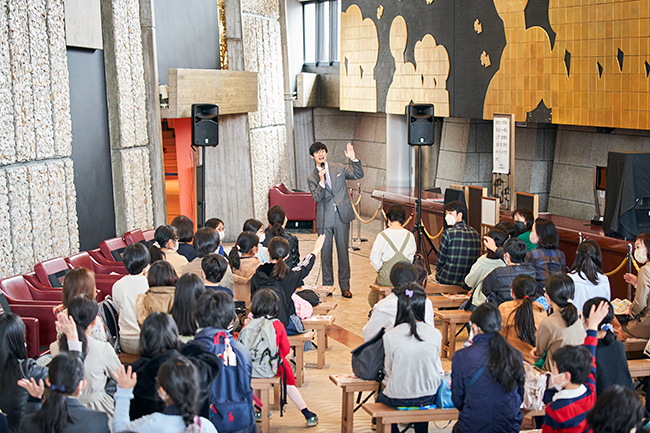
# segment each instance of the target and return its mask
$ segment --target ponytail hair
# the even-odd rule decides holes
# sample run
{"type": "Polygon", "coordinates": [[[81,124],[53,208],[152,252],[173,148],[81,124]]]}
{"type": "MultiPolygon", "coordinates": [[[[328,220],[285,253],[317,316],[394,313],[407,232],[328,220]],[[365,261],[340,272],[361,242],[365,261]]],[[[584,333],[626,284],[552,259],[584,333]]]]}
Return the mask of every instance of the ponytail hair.
{"type": "Polygon", "coordinates": [[[586,301],[583,307],[583,317],[588,320],[592,306],[598,307],[601,302],[605,302],[608,304],[609,308],[607,316],[603,318],[598,327],[598,330],[606,331],[606,334],[602,341],[603,341],[604,345],[610,345],[617,339],[613,329],[612,323],[614,319],[614,309],[610,302],[606,298],[600,297],[596,297],[586,301]]]}
{"type": "Polygon", "coordinates": [[[598,283],[598,274],[602,274],[602,259],[601,250],[597,242],[592,240],[588,240],[581,243],[578,247],[575,260],[570,270],[571,272],[575,272],[583,279],[586,277],[592,284],[597,285],[598,283]]]}
{"type": "Polygon", "coordinates": [[[290,245],[286,239],[279,237],[275,237],[268,243],[268,250],[270,258],[277,261],[271,272],[270,277],[275,279],[281,282],[290,270],[290,269],[283,259],[290,253],[290,245]]]}
{"type": "Polygon", "coordinates": [[[178,409],[185,425],[184,433],[195,431],[194,420],[198,413],[199,385],[199,378],[195,367],[188,359],[182,356],[174,356],[162,364],[159,369],[156,378],[157,387],[161,386],[178,409]]]}
{"type": "Polygon", "coordinates": [[[410,328],[409,336],[413,336],[417,341],[423,341],[417,331],[417,321],[424,321],[425,312],[426,294],[423,288],[418,283],[411,283],[401,286],[397,291],[398,302],[396,319],[394,327],[404,323],[408,323],[410,328]]]}
{"type": "Polygon", "coordinates": [[[285,230],[283,226],[286,218],[286,211],[282,206],[276,205],[270,208],[267,213],[267,216],[269,223],[270,232],[272,237],[284,237],[285,230]]]}
{"type": "Polygon", "coordinates": [[[502,325],[502,319],[497,306],[492,303],[484,303],[477,307],[472,313],[470,321],[478,326],[484,334],[492,334],[489,343],[489,358],[487,366],[487,370],[495,381],[501,385],[506,393],[512,392],[519,386],[523,386],[525,379],[525,373],[523,365],[521,353],[510,344],[499,332],[502,325]]]}
{"type": "Polygon", "coordinates": [[[575,295],[575,286],[573,281],[570,277],[563,273],[558,273],[550,276],[548,279],[545,287],[547,294],[552,301],[560,307],[562,317],[567,327],[572,325],[578,320],[578,311],[576,307],[573,303],[573,299],[575,295]]]}
{"type": "Polygon", "coordinates": [[[228,258],[229,263],[232,270],[236,270],[240,268],[240,254],[246,253],[250,253],[252,249],[259,244],[259,239],[256,234],[249,232],[241,232],[237,239],[235,246],[231,249],[229,253],[228,258]]]}
{"type": "MultiPolygon", "coordinates": [[[[68,308],[68,313],[73,319],[76,325],[79,340],[82,344],[82,352],[85,356],[88,352],[88,343],[86,333],[86,329],[96,320],[98,313],[98,305],[96,301],[83,294],[81,294],[72,299],[69,303],[68,308]]],[[[62,334],[59,341],[59,348],[61,352],[68,351],[69,349],[66,335],[62,334]]]]}
{"type": "Polygon", "coordinates": [[[517,308],[510,313],[511,317],[514,313],[514,329],[517,335],[520,340],[533,346],[536,346],[536,330],[532,304],[534,301],[537,285],[535,278],[529,275],[523,274],[519,274],[514,279],[511,286],[515,299],[523,301],[517,308]]]}
{"type": "Polygon", "coordinates": [[[162,250],[162,248],[166,248],[167,244],[170,240],[178,241],[177,228],[171,225],[161,225],[155,230],[154,237],[155,243],[149,248],[150,258],[150,263],[152,264],[160,260],[165,260],[165,254],[162,250]]]}
{"type": "Polygon", "coordinates": [[[34,416],[35,420],[40,427],[42,433],[62,433],[67,423],[72,421],[68,408],[66,400],[66,395],[74,395],[78,389],[79,383],[84,379],[84,366],[80,358],[74,352],[62,352],[53,359],[48,368],[48,372],[50,384],[49,388],[45,392],[45,398],[40,410],[36,412],[34,416]]]}

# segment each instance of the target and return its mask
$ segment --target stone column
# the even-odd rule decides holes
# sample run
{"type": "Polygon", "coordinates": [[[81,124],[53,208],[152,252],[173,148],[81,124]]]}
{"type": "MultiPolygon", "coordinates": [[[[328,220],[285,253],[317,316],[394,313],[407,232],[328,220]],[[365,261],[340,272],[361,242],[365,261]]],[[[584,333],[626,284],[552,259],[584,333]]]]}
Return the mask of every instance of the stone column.
{"type": "Polygon", "coordinates": [[[411,173],[411,168],[414,163],[413,156],[408,154],[413,151],[408,144],[408,127],[405,115],[400,115],[386,114],[386,186],[391,187],[404,187],[408,188],[411,183],[412,186],[411,173]]]}

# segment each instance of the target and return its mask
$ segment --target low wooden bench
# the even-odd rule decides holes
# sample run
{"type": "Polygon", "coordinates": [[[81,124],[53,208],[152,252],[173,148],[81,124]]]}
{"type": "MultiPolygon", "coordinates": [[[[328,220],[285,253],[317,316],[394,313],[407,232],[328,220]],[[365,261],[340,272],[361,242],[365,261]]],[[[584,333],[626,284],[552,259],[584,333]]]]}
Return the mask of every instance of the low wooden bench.
{"type": "Polygon", "coordinates": [[[456,335],[456,325],[468,323],[472,314],[470,311],[458,310],[446,310],[437,312],[437,317],[442,320],[442,334],[443,338],[442,345],[442,356],[447,357],[450,361],[455,353],[456,335]]]}
{"type": "Polygon", "coordinates": [[[624,341],[625,349],[625,353],[643,352],[648,341],[647,339],[629,337],[624,341]]]}
{"type": "Polygon", "coordinates": [[[469,292],[462,287],[457,285],[447,285],[435,283],[428,281],[425,288],[425,292],[429,295],[436,294],[466,294],[469,292]]]}
{"type": "Polygon", "coordinates": [[[337,307],[338,303],[335,301],[331,301],[327,302],[324,302],[314,307],[313,308],[313,315],[328,315],[331,311],[337,307]]]}
{"type": "Polygon", "coordinates": [[[470,298],[466,295],[453,295],[453,297],[446,295],[434,295],[429,297],[431,301],[434,308],[441,309],[457,309],[465,302],[470,298]]]}
{"type": "Polygon", "coordinates": [[[136,354],[130,354],[123,352],[121,352],[118,356],[119,359],[121,363],[125,365],[130,364],[134,362],[140,358],[140,356],[136,354]]]}
{"type": "Polygon", "coordinates": [[[644,358],[646,359],[640,359],[628,360],[628,366],[630,373],[631,377],[643,377],[650,376],[650,359],[644,358]]]}
{"type": "Polygon", "coordinates": [[[341,424],[341,433],[352,433],[354,426],[354,413],[358,408],[355,409],[355,393],[368,392],[372,393],[378,390],[378,382],[361,379],[353,375],[343,375],[330,375],[329,378],[333,383],[342,389],[342,401],[341,424]]]}
{"type": "Polygon", "coordinates": [[[269,433],[270,429],[270,421],[269,417],[270,409],[270,399],[269,397],[271,388],[274,388],[274,406],[277,405],[279,410],[280,390],[280,377],[275,377],[271,378],[251,378],[251,384],[253,391],[259,391],[260,395],[260,400],[262,404],[261,411],[261,433],[269,433]]]}
{"type": "Polygon", "coordinates": [[[314,337],[314,331],[309,331],[302,334],[288,336],[290,346],[294,351],[296,363],[295,373],[296,379],[296,386],[301,387],[304,381],[304,343],[307,341],[311,341],[314,337]]]}
{"type": "Polygon", "coordinates": [[[316,333],[317,357],[317,369],[323,369],[325,362],[325,350],[328,345],[326,330],[327,326],[332,325],[334,321],[334,316],[312,316],[311,318],[303,320],[304,329],[313,329],[316,333]]]}
{"type": "Polygon", "coordinates": [[[383,286],[382,286],[375,284],[371,284],[369,289],[376,291],[378,296],[378,301],[380,301],[390,294],[391,292],[392,294],[393,287],[383,286]]]}
{"type": "Polygon", "coordinates": [[[458,409],[438,409],[416,410],[411,411],[394,409],[382,403],[366,403],[361,406],[371,417],[376,418],[376,433],[390,432],[390,425],[400,423],[405,424],[423,422],[448,421],[458,420],[458,409]]]}

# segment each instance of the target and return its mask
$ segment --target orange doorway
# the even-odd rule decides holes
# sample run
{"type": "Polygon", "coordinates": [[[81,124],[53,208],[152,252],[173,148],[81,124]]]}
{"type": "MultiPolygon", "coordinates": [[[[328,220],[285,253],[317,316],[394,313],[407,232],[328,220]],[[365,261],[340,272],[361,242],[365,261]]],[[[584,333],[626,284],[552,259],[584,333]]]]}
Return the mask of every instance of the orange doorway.
{"type": "Polygon", "coordinates": [[[181,118],[179,119],[163,119],[162,123],[163,137],[163,148],[167,202],[167,220],[169,224],[177,215],[186,215],[196,222],[195,164],[195,153],[191,147],[191,123],[189,118],[181,118]]]}

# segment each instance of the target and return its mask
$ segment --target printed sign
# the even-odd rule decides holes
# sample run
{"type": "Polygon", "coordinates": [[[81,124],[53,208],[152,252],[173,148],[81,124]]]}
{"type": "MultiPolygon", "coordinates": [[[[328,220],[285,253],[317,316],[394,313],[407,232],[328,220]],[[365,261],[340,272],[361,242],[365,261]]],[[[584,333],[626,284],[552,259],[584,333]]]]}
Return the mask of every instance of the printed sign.
{"type": "Polygon", "coordinates": [[[500,116],[495,114],[493,120],[493,173],[508,174],[510,173],[510,158],[511,120],[510,116],[500,116]]]}

